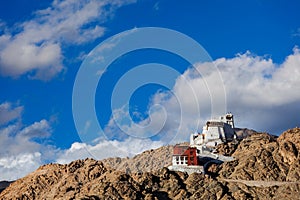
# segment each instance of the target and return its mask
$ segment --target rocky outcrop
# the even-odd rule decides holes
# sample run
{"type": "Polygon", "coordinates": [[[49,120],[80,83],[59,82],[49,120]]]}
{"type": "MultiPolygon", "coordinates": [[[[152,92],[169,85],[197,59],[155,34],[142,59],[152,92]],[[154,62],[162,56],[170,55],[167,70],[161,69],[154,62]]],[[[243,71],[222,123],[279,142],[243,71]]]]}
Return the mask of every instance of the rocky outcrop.
{"type": "Polygon", "coordinates": [[[103,163],[108,166],[114,169],[125,172],[129,173],[136,172],[149,172],[157,170],[167,166],[171,165],[171,159],[173,152],[173,146],[171,145],[167,145],[169,146],[164,146],[154,150],[153,149],[149,150],[146,151],[131,158],[110,158],[102,160],[103,163]]]}
{"type": "Polygon", "coordinates": [[[159,168],[169,162],[162,162],[170,158],[171,154],[165,156],[165,152],[170,152],[171,147],[163,147],[156,150],[150,150],[131,158],[119,158],[97,161],[92,159],[78,160],[66,165],[50,164],[42,166],[36,171],[13,183],[0,194],[0,199],[124,199],[223,199],[299,199],[300,195],[299,171],[300,129],[296,128],[284,132],[279,138],[265,133],[255,133],[238,143],[228,143],[218,147],[218,151],[228,155],[234,156],[236,160],[218,165],[211,165],[208,169],[214,177],[195,173],[188,175],[187,173],[170,171],[166,168],[159,168]],[[150,170],[143,170],[143,166],[150,170]]]}
{"type": "Polygon", "coordinates": [[[0,181],[0,193],[13,182],[14,181],[0,181]]]}
{"type": "Polygon", "coordinates": [[[36,171],[17,181],[0,194],[0,199],[91,199],[147,199],[151,200],[158,199],[241,199],[294,199],[299,195],[300,185],[295,183],[279,186],[262,187],[250,186],[246,183],[238,182],[232,182],[225,180],[213,179],[202,174],[194,173],[190,175],[182,172],[174,172],[164,168],[155,172],[133,173],[129,174],[111,169],[104,166],[102,162],[90,159],[74,161],[68,165],[62,165],[52,164],[41,167],[36,171]]]}
{"type": "Polygon", "coordinates": [[[242,128],[234,128],[235,134],[236,132],[237,139],[242,139],[252,135],[252,134],[257,133],[256,131],[252,129],[242,128]]]}
{"type": "Polygon", "coordinates": [[[299,181],[300,179],[299,172],[300,162],[298,153],[300,149],[300,128],[296,128],[287,131],[278,137],[273,136],[266,133],[255,133],[241,141],[234,150],[231,150],[232,154],[236,159],[235,161],[224,163],[219,168],[218,176],[224,178],[230,179],[253,180],[276,181],[299,181]]]}

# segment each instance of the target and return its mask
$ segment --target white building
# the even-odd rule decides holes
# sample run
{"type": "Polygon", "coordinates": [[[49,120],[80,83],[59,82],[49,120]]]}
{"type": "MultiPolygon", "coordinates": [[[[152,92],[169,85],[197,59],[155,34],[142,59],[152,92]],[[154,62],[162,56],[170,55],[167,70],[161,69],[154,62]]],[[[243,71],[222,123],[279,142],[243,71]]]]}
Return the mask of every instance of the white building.
{"type": "Polygon", "coordinates": [[[204,145],[205,146],[215,146],[221,143],[228,142],[226,141],[231,141],[236,137],[234,129],[234,122],[233,115],[230,113],[227,114],[219,117],[220,118],[210,120],[206,122],[205,126],[203,126],[203,130],[202,133],[199,133],[191,134],[190,139],[190,145],[191,147],[195,147],[198,149],[202,149],[204,145]]]}
{"type": "Polygon", "coordinates": [[[229,113],[225,115],[218,118],[207,121],[203,129],[202,133],[191,134],[190,139],[190,144],[178,144],[174,146],[173,151],[172,161],[172,165],[168,167],[170,170],[187,172],[188,173],[206,173],[207,168],[209,165],[209,163],[220,163],[226,161],[231,161],[235,159],[233,157],[225,156],[214,153],[215,146],[221,143],[234,140],[236,136],[234,129],[234,125],[233,114],[229,113]]]}

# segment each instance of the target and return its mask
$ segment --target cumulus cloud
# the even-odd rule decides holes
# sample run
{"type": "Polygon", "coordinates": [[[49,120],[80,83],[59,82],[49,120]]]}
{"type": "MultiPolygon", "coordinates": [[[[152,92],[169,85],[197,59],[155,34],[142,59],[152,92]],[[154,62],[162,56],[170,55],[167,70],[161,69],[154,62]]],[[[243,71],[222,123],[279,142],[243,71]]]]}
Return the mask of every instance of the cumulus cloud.
{"type": "MultiPolygon", "coordinates": [[[[299,119],[300,107],[298,103],[300,100],[300,54],[299,49],[295,47],[292,54],[286,57],[285,61],[280,64],[274,63],[271,58],[255,55],[250,52],[239,54],[232,58],[220,58],[210,63],[197,63],[194,68],[187,69],[182,76],[178,77],[172,91],[173,95],[159,92],[150,100],[149,107],[159,104],[167,111],[168,118],[158,137],[165,143],[173,143],[188,139],[190,133],[202,130],[202,126],[207,119],[218,116],[211,116],[211,110],[214,106],[210,96],[213,91],[218,95],[213,98],[223,98],[217,94],[224,94],[218,91],[221,87],[213,84],[208,86],[207,83],[213,83],[219,73],[221,74],[226,97],[227,106],[224,110],[231,111],[236,117],[236,126],[242,127],[252,128],[259,131],[266,131],[274,134],[278,134],[282,131],[296,126],[300,123],[299,119]],[[211,65],[215,65],[218,69],[217,71],[212,69],[211,65]],[[204,72],[200,76],[199,71],[204,72]]],[[[134,130],[131,123],[114,123],[124,121],[126,114],[113,116],[106,128],[115,132],[125,130],[129,133],[134,130]]],[[[158,110],[152,115],[159,116],[164,115],[163,110],[158,110]]],[[[137,124],[142,125],[144,121],[151,120],[149,117],[137,124]]],[[[143,130],[147,133],[147,128],[143,130]]]]}
{"type": "Polygon", "coordinates": [[[58,157],[57,162],[62,164],[70,162],[77,159],[82,159],[88,157],[92,157],[100,160],[101,159],[112,157],[130,157],[137,154],[149,149],[154,149],[162,146],[164,144],[159,141],[153,141],[149,139],[129,138],[122,141],[101,139],[99,140],[96,145],[90,145],[85,143],[81,143],[77,142],[73,143],[70,149],[65,150],[60,152],[58,157]]]}
{"type": "MultiPolygon", "coordinates": [[[[105,31],[105,27],[97,25],[104,22],[111,17],[116,8],[129,3],[133,2],[133,0],[120,1],[118,0],[108,1],[86,0],[80,0],[76,1],[70,0],[54,0],[50,7],[45,9],[36,11],[32,19],[28,21],[17,23],[17,30],[7,27],[5,29],[10,31],[5,31],[0,37],[0,73],[5,76],[17,77],[24,74],[30,73],[31,78],[46,80],[50,79],[64,70],[63,61],[64,57],[63,52],[63,47],[67,45],[80,45],[94,40],[102,36],[105,31]]],[[[4,30],[5,23],[0,20],[0,28],[4,30]]]]}
{"type": "Polygon", "coordinates": [[[7,102],[4,103],[0,104],[0,126],[7,124],[7,123],[15,120],[20,118],[21,114],[23,110],[23,108],[22,106],[18,106],[14,108],[13,109],[11,103],[7,102]]]}
{"type": "Polygon", "coordinates": [[[0,180],[15,180],[26,175],[36,169],[42,163],[41,160],[41,155],[38,151],[33,153],[26,153],[18,154],[15,156],[13,155],[5,157],[0,157],[0,180]]]}
{"type": "Polygon", "coordinates": [[[24,137],[34,138],[35,137],[46,137],[50,136],[51,130],[51,128],[47,120],[44,119],[38,122],[35,122],[31,125],[26,127],[18,133],[24,137]]]}
{"type": "MultiPolygon", "coordinates": [[[[0,104],[1,111],[0,109],[0,118],[2,123],[0,126],[0,144],[1,148],[0,155],[0,180],[14,180],[24,176],[38,168],[39,166],[48,162],[68,163],[77,159],[83,159],[88,157],[92,157],[99,160],[110,157],[130,157],[149,149],[158,148],[164,144],[160,141],[153,141],[148,138],[128,138],[121,140],[107,140],[107,138],[97,138],[91,145],[83,142],[74,142],[69,149],[65,149],[63,150],[53,146],[48,145],[47,142],[43,143],[39,143],[36,139],[45,139],[50,136],[53,130],[50,123],[45,119],[38,121],[26,126],[22,124],[22,114],[23,106],[17,106],[9,102],[0,104]],[[2,117],[7,115],[7,118],[2,117]]],[[[89,126],[88,122],[86,125],[89,126]]]]}
{"type": "Polygon", "coordinates": [[[34,170],[40,166],[44,160],[48,158],[49,153],[46,153],[52,148],[43,145],[34,141],[34,139],[39,138],[43,138],[47,137],[52,133],[52,129],[48,121],[44,119],[27,126],[22,125],[21,116],[22,106],[14,107],[11,103],[7,102],[0,105],[1,109],[0,111],[1,115],[9,114],[7,118],[1,118],[3,122],[0,127],[0,144],[1,148],[0,155],[0,180],[13,180],[21,177],[34,170]],[[19,117],[18,121],[14,120],[19,117]],[[42,157],[42,153],[43,155],[43,160],[42,157]]]}
{"type": "Polygon", "coordinates": [[[216,64],[220,70],[223,76],[228,100],[228,107],[232,112],[236,113],[238,121],[241,126],[249,127],[263,131],[279,133],[285,129],[294,127],[300,124],[297,114],[300,110],[300,107],[297,105],[300,99],[299,91],[300,91],[299,79],[300,73],[300,56],[299,49],[295,47],[292,54],[286,57],[285,61],[280,64],[276,64],[270,59],[249,54],[238,55],[236,58],[230,59],[220,59],[216,60],[216,64]]]}

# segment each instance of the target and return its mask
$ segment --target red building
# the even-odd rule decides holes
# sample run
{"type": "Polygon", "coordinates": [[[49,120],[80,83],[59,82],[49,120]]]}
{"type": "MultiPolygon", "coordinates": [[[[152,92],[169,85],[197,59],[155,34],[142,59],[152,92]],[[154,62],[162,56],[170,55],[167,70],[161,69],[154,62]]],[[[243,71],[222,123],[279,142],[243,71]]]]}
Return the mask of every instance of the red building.
{"type": "Polygon", "coordinates": [[[189,166],[190,165],[199,165],[199,163],[197,157],[197,149],[194,147],[190,147],[185,145],[181,145],[177,144],[176,146],[175,144],[173,151],[173,155],[172,164],[175,165],[185,165],[189,166]]]}

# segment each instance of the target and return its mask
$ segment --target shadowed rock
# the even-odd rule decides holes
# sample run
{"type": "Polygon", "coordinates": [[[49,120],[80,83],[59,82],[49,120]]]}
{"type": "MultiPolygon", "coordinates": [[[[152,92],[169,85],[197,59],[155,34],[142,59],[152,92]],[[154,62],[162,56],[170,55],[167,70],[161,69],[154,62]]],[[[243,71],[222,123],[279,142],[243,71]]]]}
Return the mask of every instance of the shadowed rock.
{"type": "Polygon", "coordinates": [[[171,171],[162,166],[171,162],[172,147],[165,147],[147,151],[132,158],[123,158],[107,159],[103,162],[90,159],[78,160],[65,165],[55,164],[44,165],[34,172],[14,182],[0,194],[0,199],[124,199],[229,199],[297,199],[300,195],[299,173],[300,165],[299,151],[300,145],[300,128],[295,128],[285,132],[278,138],[266,133],[254,133],[238,143],[228,143],[218,147],[219,152],[234,156],[236,160],[217,165],[211,165],[207,168],[215,177],[195,173],[188,175],[187,173],[171,171]]]}

